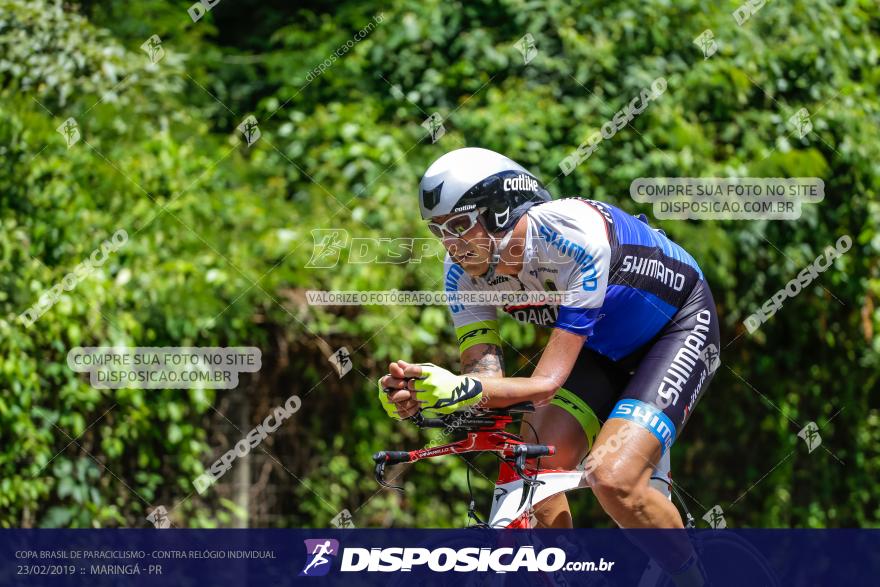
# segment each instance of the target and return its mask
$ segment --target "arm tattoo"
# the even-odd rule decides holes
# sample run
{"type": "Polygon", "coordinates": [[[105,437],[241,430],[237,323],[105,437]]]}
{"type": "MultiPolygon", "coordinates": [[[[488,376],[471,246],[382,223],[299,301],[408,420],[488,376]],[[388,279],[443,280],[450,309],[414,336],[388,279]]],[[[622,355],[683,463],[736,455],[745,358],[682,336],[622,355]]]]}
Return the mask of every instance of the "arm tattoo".
{"type": "Polygon", "coordinates": [[[486,344],[480,352],[478,356],[474,357],[462,366],[462,374],[473,374],[490,376],[495,377],[503,377],[503,359],[500,347],[486,344]]]}

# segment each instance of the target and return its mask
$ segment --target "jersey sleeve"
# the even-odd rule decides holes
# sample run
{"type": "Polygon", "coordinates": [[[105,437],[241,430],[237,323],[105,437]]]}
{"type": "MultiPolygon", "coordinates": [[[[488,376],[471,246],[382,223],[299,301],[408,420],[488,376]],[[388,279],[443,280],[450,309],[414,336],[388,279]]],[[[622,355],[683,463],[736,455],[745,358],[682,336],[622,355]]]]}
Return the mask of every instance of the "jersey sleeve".
{"type": "MultiPolygon", "coordinates": [[[[494,306],[465,304],[452,298],[448,306],[452,316],[461,351],[481,343],[501,345],[501,341],[498,333],[497,310],[494,306]]],[[[479,288],[460,266],[456,264],[447,256],[444,263],[444,285],[446,293],[467,292],[478,291],[479,288]]]]}
{"type": "Polygon", "coordinates": [[[555,327],[580,335],[591,336],[596,323],[600,318],[600,311],[605,299],[610,269],[611,247],[605,220],[598,211],[584,201],[572,200],[563,214],[557,214],[538,227],[538,236],[545,242],[546,252],[560,268],[560,281],[565,284],[567,299],[560,305],[555,327]]]}

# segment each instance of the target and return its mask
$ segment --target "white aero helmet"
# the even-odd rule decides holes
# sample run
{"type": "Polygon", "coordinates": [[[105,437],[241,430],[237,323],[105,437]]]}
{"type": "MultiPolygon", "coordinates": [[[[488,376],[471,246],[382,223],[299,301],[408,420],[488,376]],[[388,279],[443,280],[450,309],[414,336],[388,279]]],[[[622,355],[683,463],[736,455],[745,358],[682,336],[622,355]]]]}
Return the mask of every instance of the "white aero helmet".
{"type": "Polygon", "coordinates": [[[469,147],[451,151],[433,162],[421,179],[419,200],[421,213],[423,219],[473,210],[479,208],[487,208],[483,218],[489,232],[502,232],[512,228],[520,217],[533,205],[551,200],[550,194],[537,178],[511,159],[488,149],[469,147]]]}

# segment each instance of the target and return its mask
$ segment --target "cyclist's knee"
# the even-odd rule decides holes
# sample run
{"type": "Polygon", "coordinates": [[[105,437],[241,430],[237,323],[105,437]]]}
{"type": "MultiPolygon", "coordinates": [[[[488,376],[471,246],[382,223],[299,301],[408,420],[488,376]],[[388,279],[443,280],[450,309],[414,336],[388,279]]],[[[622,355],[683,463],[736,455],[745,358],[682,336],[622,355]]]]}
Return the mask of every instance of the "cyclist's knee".
{"type": "Polygon", "coordinates": [[[621,475],[614,464],[603,463],[588,470],[591,486],[594,492],[598,495],[606,495],[609,497],[620,497],[625,496],[634,490],[634,485],[627,480],[624,475],[621,475]]]}

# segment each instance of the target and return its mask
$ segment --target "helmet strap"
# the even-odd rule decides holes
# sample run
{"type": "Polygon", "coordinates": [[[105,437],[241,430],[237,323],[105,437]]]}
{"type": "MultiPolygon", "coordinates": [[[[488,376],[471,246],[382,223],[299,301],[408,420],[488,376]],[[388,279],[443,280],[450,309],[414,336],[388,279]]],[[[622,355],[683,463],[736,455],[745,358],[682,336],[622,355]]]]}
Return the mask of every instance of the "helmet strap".
{"type": "Polygon", "coordinates": [[[505,234],[499,242],[492,234],[487,231],[492,243],[493,247],[490,257],[488,270],[482,277],[487,280],[492,280],[495,276],[497,267],[500,262],[502,253],[508,245],[514,231],[511,229],[505,234]]]}

